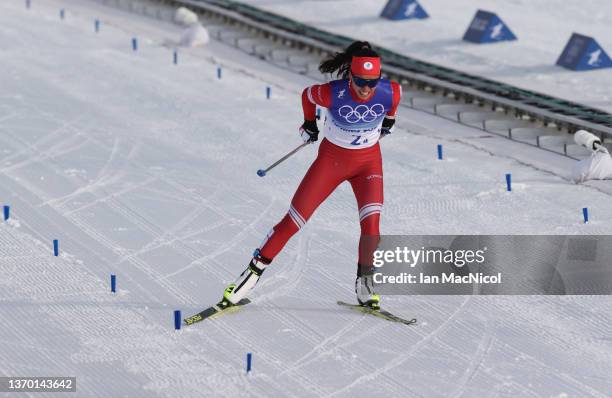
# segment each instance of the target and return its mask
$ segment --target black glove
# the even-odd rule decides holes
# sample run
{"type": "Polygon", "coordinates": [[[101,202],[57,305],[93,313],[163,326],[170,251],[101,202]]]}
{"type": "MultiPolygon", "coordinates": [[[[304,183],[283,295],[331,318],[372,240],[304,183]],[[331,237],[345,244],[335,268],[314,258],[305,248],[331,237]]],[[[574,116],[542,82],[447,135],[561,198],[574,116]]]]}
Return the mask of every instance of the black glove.
{"type": "Polygon", "coordinates": [[[393,118],[385,117],[382,123],[381,131],[381,135],[380,139],[391,133],[392,127],[394,126],[395,122],[395,118],[393,118]]]}
{"type": "Polygon", "coordinates": [[[299,130],[301,136],[304,142],[314,142],[318,140],[319,130],[317,126],[316,120],[311,121],[305,120],[303,124],[299,130]]]}

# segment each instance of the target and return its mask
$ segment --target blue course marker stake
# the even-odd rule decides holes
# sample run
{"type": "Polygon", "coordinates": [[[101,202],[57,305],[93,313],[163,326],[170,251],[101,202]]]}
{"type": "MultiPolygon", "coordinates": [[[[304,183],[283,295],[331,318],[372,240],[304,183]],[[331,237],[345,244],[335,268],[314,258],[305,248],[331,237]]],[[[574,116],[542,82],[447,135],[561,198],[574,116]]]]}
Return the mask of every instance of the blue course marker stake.
{"type": "Polygon", "coordinates": [[[175,330],[180,330],[181,326],[181,311],[179,310],[175,310],[174,313],[174,318],[175,330]]]}
{"type": "Polygon", "coordinates": [[[585,224],[589,222],[589,219],[588,208],[584,207],[586,208],[581,209],[583,210],[583,214],[584,222],[585,224]]]}
{"type": "Polygon", "coordinates": [[[443,148],[441,144],[438,144],[437,147],[438,160],[442,160],[443,158],[443,148]]]}
{"type": "Polygon", "coordinates": [[[320,108],[317,108],[316,113],[316,119],[319,120],[320,120],[321,116],[321,112],[320,108]]]}
{"type": "Polygon", "coordinates": [[[62,19],[62,21],[65,17],[65,11],[64,9],[60,9],[60,19],[62,19]]]}
{"type": "Polygon", "coordinates": [[[506,174],[506,178],[507,190],[509,192],[512,190],[511,185],[511,174],[506,174]]]}
{"type": "Polygon", "coordinates": [[[217,67],[217,78],[220,79],[222,78],[222,69],[221,67],[217,67]]]}
{"type": "Polygon", "coordinates": [[[10,206],[6,205],[3,208],[4,219],[6,222],[9,218],[10,216],[10,206]]]}
{"type": "Polygon", "coordinates": [[[59,243],[57,239],[55,239],[54,241],[53,239],[54,252],[54,256],[58,256],[59,254],[59,243]]]}
{"type": "Polygon", "coordinates": [[[267,86],[269,87],[266,87],[266,98],[269,99],[270,99],[271,95],[271,87],[267,86]]]}
{"type": "Polygon", "coordinates": [[[252,353],[248,352],[250,353],[247,353],[247,361],[246,370],[247,374],[251,372],[252,366],[252,353]]]}
{"type": "Polygon", "coordinates": [[[112,274],[111,275],[111,291],[112,293],[116,293],[116,275],[112,274]]]}
{"type": "Polygon", "coordinates": [[[173,55],[173,62],[176,66],[178,63],[178,54],[177,50],[174,50],[173,55]]]}
{"type": "Polygon", "coordinates": [[[134,52],[135,50],[135,53],[138,49],[138,42],[137,38],[132,38],[132,48],[134,52]]]}
{"type": "Polygon", "coordinates": [[[97,18],[94,22],[94,29],[96,33],[98,33],[100,29],[100,22],[97,18]]]}

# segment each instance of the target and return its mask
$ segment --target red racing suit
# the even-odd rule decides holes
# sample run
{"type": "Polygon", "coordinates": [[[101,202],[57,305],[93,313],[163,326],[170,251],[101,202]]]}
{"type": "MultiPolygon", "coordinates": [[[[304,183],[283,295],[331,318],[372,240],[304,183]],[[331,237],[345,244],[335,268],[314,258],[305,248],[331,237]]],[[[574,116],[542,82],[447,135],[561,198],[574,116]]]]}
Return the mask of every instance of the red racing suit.
{"type": "Polygon", "coordinates": [[[349,181],[358,204],[361,235],[359,247],[359,265],[371,264],[371,256],[378,242],[380,214],[383,206],[383,177],[382,162],[379,143],[381,125],[385,116],[395,116],[401,95],[401,85],[383,78],[369,98],[359,99],[353,89],[348,78],[306,88],[301,96],[305,120],[315,120],[316,104],[327,109],[324,126],[325,137],[320,144],[317,158],[310,167],[294,195],[288,212],[281,221],[272,228],[259,248],[258,260],[264,263],[270,263],[288,241],[308,220],[317,208],[342,182],[349,181]]]}

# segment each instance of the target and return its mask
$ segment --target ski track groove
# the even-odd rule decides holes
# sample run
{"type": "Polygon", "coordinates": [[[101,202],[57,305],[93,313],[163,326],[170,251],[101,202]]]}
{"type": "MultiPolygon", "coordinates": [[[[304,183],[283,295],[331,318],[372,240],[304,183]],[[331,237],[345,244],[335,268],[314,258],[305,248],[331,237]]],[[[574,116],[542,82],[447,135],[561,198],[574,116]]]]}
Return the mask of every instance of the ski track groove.
{"type": "Polygon", "coordinates": [[[465,393],[466,387],[476,374],[477,374],[478,370],[486,358],[489,351],[494,340],[493,335],[493,328],[490,322],[486,320],[484,320],[485,327],[484,332],[474,356],[464,374],[458,382],[458,386],[448,394],[454,398],[459,398],[465,393]]]}
{"type": "MultiPolygon", "coordinates": [[[[266,208],[246,225],[241,225],[242,230],[235,235],[232,239],[220,246],[211,253],[204,256],[198,256],[200,257],[189,264],[171,273],[165,275],[163,278],[169,278],[177,275],[195,266],[204,264],[205,261],[210,259],[215,258],[229,250],[241,241],[243,240],[246,235],[253,232],[253,227],[268,216],[269,211],[274,207],[275,203],[273,200],[266,207],[266,208]]],[[[213,207],[214,210],[220,213],[220,215],[230,218],[230,217],[218,211],[218,208],[213,207]]]]}
{"type": "Polygon", "coordinates": [[[349,390],[353,387],[364,381],[373,379],[377,376],[379,376],[400,365],[410,358],[410,356],[423,346],[426,342],[432,339],[450,326],[451,322],[464,310],[466,305],[470,300],[472,296],[468,296],[463,302],[460,307],[455,310],[453,314],[450,315],[448,319],[438,326],[435,330],[431,332],[424,338],[410,347],[410,349],[402,355],[389,362],[384,366],[377,369],[372,373],[365,376],[361,376],[351,383],[338,390],[330,394],[326,395],[326,397],[332,397],[349,390]]]}
{"type": "MultiPolygon", "coordinates": [[[[286,322],[286,325],[291,327],[295,330],[298,330],[300,335],[314,346],[320,344],[321,340],[325,340],[324,336],[318,331],[311,326],[287,311],[282,310],[275,311],[273,306],[267,306],[269,312],[279,320],[286,322]]],[[[384,384],[379,379],[379,384],[385,386],[390,390],[401,395],[406,391],[410,391],[415,396],[422,396],[398,381],[390,378],[389,376],[383,374],[384,384]]],[[[369,363],[359,358],[355,360],[360,364],[352,364],[351,369],[362,372],[363,370],[372,371],[375,369],[369,363]]],[[[368,315],[364,314],[360,317],[352,324],[352,328],[343,329],[336,333],[336,338],[340,338],[344,334],[350,332],[357,324],[362,322],[368,315]]],[[[345,354],[350,354],[351,352],[337,346],[333,349],[339,349],[345,354]]],[[[318,353],[317,358],[318,359],[327,353],[318,353]]],[[[297,367],[292,371],[287,371],[287,373],[295,374],[297,367]]],[[[317,395],[320,396],[327,396],[328,392],[326,395],[317,395]]]]}
{"type": "MultiPolygon", "coordinates": [[[[251,345],[249,343],[247,338],[236,332],[228,325],[222,319],[218,319],[217,322],[209,322],[218,330],[216,331],[233,337],[234,342],[241,345],[245,352],[250,350],[251,345]]],[[[299,374],[293,378],[303,389],[305,391],[310,391],[314,390],[319,396],[322,392],[313,381],[303,374],[299,374]]],[[[258,357],[261,358],[275,368],[280,372],[282,369],[282,359],[273,353],[268,351],[258,351],[258,357]]],[[[275,382],[277,387],[281,390],[285,390],[280,384],[275,382]]]]}
{"type": "MultiPolygon", "coordinates": [[[[512,380],[502,379],[497,373],[493,373],[488,369],[483,369],[485,374],[497,380],[498,384],[496,385],[500,388],[507,384],[511,385],[532,397],[540,397],[540,395],[533,390],[524,385],[512,380]]],[[[440,346],[449,352],[453,353],[458,357],[462,358],[466,364],[469,364],[469,368],[475,367],[473,366],[475,359],[464,352],[460,351],[454,346],[447,343],[446,341],[437,339],[440,346]]],[[[483,331],[472,323],[465,322],[460,326],[462,330],[471,330],[471,336],[483,331]]],[[[479,369],[482,362],[490,350],[493,346],[491,342],[486,343],[486,348],[482,352],[482,356],[480,362],[476,367],[473,374],[470,377],[470,381],[477,374],[475,370],[479,369]]],[[[477,352],[480,352],[481,346],[486,340],[488,338],[485,334],[481,339],[477,352]]],[[[431,306],[431,311],[439,310],[437,306],[431,306]]],[[[524,337],[524,333],[516,336],[519,337],[524,337]]]]}
{"type": "MultiPolygon", "coordinates": [[[[109,167],[109,163],[114,159],[117,144],[117,138],[114,144],[113,150],[107,163],[97,175],[93,181],[87,181],[84,186],[80,186],[72,192],[66,195],[48,200],[38,205],[41,207],[46,205],[53,206],[60,208],[64,208],[68,201],[75,197],[83,193],[90,193],[94,194],[96,190],[102,188],[115,182],[119,182],[125,175],[125,170],[117,170],[111,173],[106,171],[109,167]]],[[[122,194],[129,191],[146,185],[155,179],[148,179],[144,183],[132,184],[129,188],[114,193],[113,195],[122,194]]],[[[105,199],[100,197],[99,199],[91,202],[82,208],[74,210],[72,211],[79,211],[96,204],[105,199]]],[[[94,142],[98,145],[100,144],[94,141],[95,140],[90,139],[90,142],[94,142]]]]}
{"type": "MultiPolygon", "coordinates": [[[[145,180],[118,190],[113,193],[107,193],[103,192],[104,196],[99,196],[94,200],[78,208],[67,210],[63,210],[62,215],[69,216],[81,212],[101,203],[105,203],[111,199],[147,186],[156,181],[158,177],[152,176],[145,180]]],[[[97,191],[102,191],[103,186],[121,182],[122,175],[117,175],[104,180],[100,181],[95,185],[88,186],[78,192],[72,192],[76,196],[82,193],[90,193],[95,196],[97,191]]],[[[57,209],[63,209],[66,205],[60,206],[57,209]]],[[[40,206],[47,204],[51,201],[47,201],[40,206]]]]}
{"type": "MultiPolygon", "coordinates": [[[[117,262],[118,265],[130,259],[150,252],[165,246],[173,246],[179,248],[183,248],[187,251],[190,247],[189,245],[184,245],[184,240],[194,237],[206,232],[209,232],[219,227],[227,224],[227,220],[221,220],[210,224],[205,228],[193,231],[185,235],[171,238],[167,235],[172,235],[172,233],[166,233],[158,239],[155,239],[137,250],[118,259],[117,262]]],[[[198,258],[196,257],[192,259],[198,258]]]]}
{"type": "MultiPolygon", "coordinates": [[[[322,351],[304,363],[300,363],[307,357],[329,343],[337,342],[342,337],[353,330],[356,326],[369,317],[366,313],[360,316],[350,316],[347,311],[348,326],[343,328],[333,335],[322,340],[310,338],[310,335],[317,335],[321,338],[324,338],[320,333],[307,324],[290,314],[285,314],[283,310],[279,311],[270,311],[278,320],[286,319],[289,326],[296,330],[302,331],[307,327],[311,332],[305,335],[300,333],[303,337],[309,340],[314,347],[309,352],[304,355],[289,368],[282,372],[282,374],[293,372],[298,370],[299,368],[319,359],[328,353],[322,351]],[[300,328],[295,326],[296,322],[300,324],[300,328]]],[[[408,388],[397,381],[390,379],[386,379],[387,386],[401,396],[403,390],[408,388]],[[397,386],[392,386],[390,383],[400,384],[400,389],[398,390],[397,386]]],[[[351,345],[344,340],[343,342],[335,345],[333,349],[341,349],[344,354],[351,354],[345,347],[351,345]]],[[[338,286],[339,280],[329,277],[329,274],[324,274],[332,287],[338,286]]],[[[361,364],[358,367],[354,364],[353,369],[371,368],[372,366],[360,359],[361,364]]],[[[360,335],[355,340],[351,339],[351,344],[362,339],[364,335],[360,335]]],[[[385,325],[381,322],[374,330],[382,329],[385,325]]],[[[334,248],[327,244],[323,241],[320,241],[321,244],[333,249],[334,248]]],[[[271,293],[268,293],[262,298],[267,299],[271,293]]],[[[305,260],[307,256],[299,256],[305,260]]],[[[321,287],[319,283],[316,287],[321,287]]],[[[414,395],[418,393],[413,391],[414,395]]],[[[337,250],[345,255],[342,251],[337,250]]],[[[371,328],[367,330],[371,332],[371,328]]],[[[354,315],[360,314],[350,314],[354,315]]]]}
{"type": "MultiPolygon", "coordinates": [[[[197,344],[202,347],[206,347],[220,351],[224,357],[228,358],[232,358],[232,354],[228,350],[224,348],[215,341],[203,331],[197,330],[195,333],[197,338],[206,340],[206,344],[203,344],[203,342],[198,341],[197,344]]],[[[207,355],[201,355],[197,357],[205,362],[213,369],[217,368],[217,363],[214,363],[209,360],[207,355]]],[[[249,392],[253,392],[252,389],[253,387],[261,389],[264,387],[257,385],[256,386],[250,385],[249,388],[249,392]]],[[[255,396],[264,397],[267,395],[261,395],[261,393],[256,393],[255,396]]],[[[226,380],[223,380],[221,384],[226,384],[226,380]]],[[[212,391],[215,393],[219,393],[218,389],[217,391],[212,391]]],[[[265,376],[266,375],[258,375],[258,377],[265,376]]],[[[275,383],[269,383],[273,385],[275,383]]]]}
{"type": "MultiPolygon", "coordinates": [[[[83,119],[82,115],[70,121],[64,122],[60,122],[58,127],[40,138],[33,143],[29,143],[22,141],[20,137],[16,137],[13,133],[7,132],[13,138],[13,142],[18,141],[23,147],[23,148],[9,156],[3,159],[3,162],[9,162],[15,159],[28,154],[36,155],[32,161],[35,161],[41,159],[46,158],[46,153],[63,144],[63,140],[56,141],[54,145],[47,150],[41,151],[38,147],[55,138],[56,135],[61,135],[68,131],[69,127],[74,124],[83,119]]],[[[12,169],[14,165],[11,166],[0,168],[0,172],[12,169]]],[[[75,137],[67,137],[71,139],[75,137]]],[[[56,122],[58,121],[54,120],[52,121],[56,122]]]]}
{"type": "Polygon", "coordinates": [[[555,374],[558,378],[567,383],[575,388],[581,389],[585,392],[596,398],[608,398],[609,396],[577,380],[573,376],[561,371],[560,373],[558,369],[551,369],[551,365],[545,364],[535,357],[509,344],[505,343],[504,342],[503,346],[519,355],[527,357],[532,361],[536,363],[544,370],[549,370],[550,372],[555,374]]]}
{"type": "MultiPolygon", "coordinates": [[[[291,314],[284,311],[277,311],[271,310],[270,313],[274,315],[277,319],[281,320],[286,319],[287,325],[298,331],[304,338],[316,347],[321,344],[320,340],[323,336],[309,325],[305,323],[291,314]],[[303,332],[306,328],[310,330],[310,333],[304,334],[303,332]],[[316,335],[321,337],[313,339],[310,335],[316,335]],[[296,327],[296,324],[300,324],[300,327],[296,327]]],[[[348,323],[353,326],[341,330],[341,331],[335,334],[335,340],[348,333],[359,323],[368,317],[366,313],[354,320],[348,323]]],[[[391,387],[390,389],[400,393],[398,396],[402,396],[402,392],[408,388],[397,381],[386,377],[387,386],[391,387]],[[399,384],[401,388],[398,391],[398,387],[388,383],[399,384]]],[[[358,369],[371,368],[371,365],[360,359],[361,364],[358,369]]],[[[325,274],[330,282],[333,286],[338,286],[337,280],[332,278],[327,274],[325,274]]],[[[323,352],[315,356],[314,361],[327,353],[323,352]]],[[[320,241],[321,244],[331,248],[336,249],[322,241],[320,241]]],[[[346,344],[340,344],[333,348],[337,348],[346,346],[346,344]]],[[[340,250],[336,250],[345,256],[347,253],[340,250]]],[[[342,348],[345,354],[351,353],[343,348],[342,348]]],[[[292,371],[289,369],[283,372],[284,374],[292,371]]],[[[303,255],[302,257],[306,262],[306,258],[303,255]]],[[[356,364],[351,368],[356,369],[356,364]]],[[[269,306],[270,310],[275,307],[269,306]]],[[[414,394],[418,395],[416,392],[412,391],[414,394]]],[[[267,297],[269,293],[264,296],[267,297]]],[[[297,370],[298,366],[294,368],[297,370]]]]}
{"type": "MultiPolygon", "coordinates": [[[[309,325],[285,310],[277,310],[273,304],[266,304],[265,301],[271,300],[270,295],[275,292],[270,292],[261,297],[259,300],[264,300],[264,303],[258,305],[263,308],[267,308],[270,315],[280,321],[286,326],[297,331],[296,334],[316,347],[317,345],[321,345],[321,340],[323,336],[309,325]],[[306,328],[310,330],[310,333],[305,333],[306,328]]],[[[333,335],[336,337],[332,340],[336,341],[341,337],[352,330],[355,326],[363,321],[368,315],[363,315],[349,322],[350,326],[342,329],[333,335]]],[[[388,383],[396,382],[393,380],[386,380],[386,385],[400,394],[407,387],[400,385],[401,389],[388,383]]],[[[360,359],[361,365],[353,365],[353,369],[357,369],[361,370],[365,367],[371,366],[366,362],[360,359]]],[[[298,259],[304,259],[301,261],[294,262],[300,264],[303,260],[304,264],[308,258],[308,255],[298,255],[298,259]]],[[[291,369],[286,369],[279,374],[294,373],[291,369]]],[[[316,355],[315,360],[326,354],[323,352],[316,355]]],[[[348,350],[343,350],[344,354],[349,354],[348,350]]],[[[337,285],[330,281],[333,288],[337,285]]],[[[304,247],[298,242],[298,247],[304,247]]],[[[297,269],[294,264],[291,269],[297,269]]],[[[313,348],[307,355],[317,348],[313,348]]],[[[274,278],[276,278],[280,275],[275,275],[274,278]]],[[[301,241],[307,237],[302,237],[301,241]]],[[[298,249],[298,253],[302,250],[298,249]]],[[[318,288],[322,287],[318,284],[318,288]]]]}
{"type": "Polygon", "coordinates": [[[63,140],[57,142],[52,146],[43,152],[39,152],[38,156],[31,157],[18,163],[3,167],[1,171],[10,175],[10,172],[26,167],[35,163],[42,163],[56,157],[62,156],[78,150],[88,143],[88,139],[76,135],[72,135],[63,140]]]}
{"type": "MultiPolygon", "coordinates": [[[[81,319],[70,329],[76,329],[81,337],[85,339],[97,339],[115,335],[124,328],[128,327],[129,323],[124,322],[124,315],[114,309],[105,309],[101,315],[99,307],[83,308],[81,303],[55,303],[42,304],[41,311],[56,319],[58,324],[69,324],[74,323],[76,319],[81,319]],[[100,328],[99,323],[113,326],[109,328],[100,328]],[[97,316],[88,316],[86,312],[93,312],[97,316]]],[[[76,269],[71,272],[66,272],[60,264],[66,264],[66,260],[59,258],[53,263],[56,269],[49,269],[49,263],[42,258],[39,262],[25,264],[29,267],[21,270],[20,276],[26,278],[30,275],[39,276],[47,276],[37,281],[31,281],[31,286],[41,286],[46,288],[42,296],[39,291],[35,296],[38,302],[47,297],[53,300],[63,297],[57,293],[63,293],[66,285],[78,288],[82,290],[90,287],[82,284],[82,278],[72,272],[81,270],[79,265],[72,265],[76,269]],[[38,270],[50,271],[42,273],[38,270]]],[[[141,356],[140,361],[151,368],[156,367],[155,359],[148,359],[142,354],[137,354],[141,356]]],[[[13,251],[20,251],[23,244],[27,250],[31,245],[26,241],[21,240],[18,244],[11,245],[13,251]]],[[[36,341],[34,336],[30,337],[26,334],[21,333],[22,338],[31,341],[36,341]]],[[[2,240],[5,243],[11,234],[9,229],[9,234],[1,234],[2,240]]],[[[100,293],[103,289],[97,281],[95,293],[100,293]]],[[[26,343],[18,343],[18,346],[39,348],[26,343]]],[[[209,363],[210,369],[215,368],[214,364],[209,363]]],[[[136,310],[140,319],[143,315],[136,310]]],[[[46,352],[42,355],[50,359],[46,352]]],[[[60,369],[58,364],[52,368],[60,369]]],[[[210,390],[211,394],[215,394],[215,390],[210,390]]],[[[58,347],[55,351],[62,352],[58,347]]],[[[136,312],[133,310],[125,310],[129,312],[136,312]]],[[[54,351],[50,348],[45,351],[54,351]]],[[[81,358],[87,361],[86,356],[81,358]]],[[[13,241],[18,238],[12,237],[13,241]]],[[[22,286],[22,283],[15,286],[22,286]]],[[[211,388],[205,385],[204,388],[211,388]]]]}
{"type": "MultiPolygon", "coordinates": [[[[341,338],[352,331],[356,325],[360,323],[365,318],[361,317],[356,317],[355,319],[351,320],[335,333],[325,338],[321,341],[315,344],[310,350],[295,361],[279,375],[296,371],[300,368],[313,362],[320,358],[321,354],[328,354],[323,350],[328,349],[329,344],[333,346],[329,348],[341,348],[350,345],[364,338],[364,334],[360,334],[358,338],[353,339],[351,344],[345,343],[341,345],[334,345],[341,338]]],[[[381,324],[374,328],[370,328],[365,332],[368,334],[374,333],[383,328],[382,321],[381,324]]]]}
{"type": "MultiPolygon", "coordinates": [[[[137,269],[149,276],[150,280],[160,285],[176,298],[184,304],[195,304],[190,297],[184,294],[172,284],[168,283],[161,279],[161,274],[153,270],[143,261],[137,258],[133,258],[128,261],[137,269]]],[[[111,251],[120,256],[124,250],[118,249],[114,242],[111,241],[84,222],[83,222],[76,216],[72,216],[67,218],[69,219],[85,233],[111,251]]]]}
{"type": "MultiPolygon", "coordinates": [[[[603,397],[607,395],[579,381],[574,377],[563,372],[559,372],[559,369],[543,363],[540,360],[508,343],[504,343],[504,346],[510,348],[514,351],[519,353],[519,356],[524,356],[537,363],[541,368],[546,370],[553,374],[558,375],[561,380],[575,388],[580,389],[594,397],[603,397]]],[[[525,336],[523,335],[528,334],[534,339],[545,337],[546,344],[558,347],[564,347],[564,351],[570,348],[575,348],[579,343],[574,338],[570,342],[568,347],[568,341],[560,338],[557,334],[550,332],[548,327],[541,327],[537,328],[529,328],[520,332],[515,331],[514,335],[519,338],[525,336]],[[570,345],[574,343],[574,347],[570,345]]],[[[570,365],[573,364],[574,358],[560,358],[565,361],[570,365]]],[[[549,297],[543,297],[541,301],[545,302],[550,301],[549,297]]],[[[593,330],[597,330],[602,325],[595,325],[593,330]]],[[[562,333],[567,334],[567,331],[561,330],[562,333]]],[[[529,321],[530,317],[525,319],[529,321]]]]}
{"type": "MultiPolygon", "coordinates": [[[[335,334],[335,339],[333,340],[337,340],[342,336],[349,332],[359,323],[363,320],[367,319],[368,315],[364,314],[357,318],[353,323],[349,323],[352,327],[345,328],[335,334]]],[[[312,332],[314,334],[320,335],[318,332],[302,322],[297,318],[293,318],[296,320],[294,321],[289,320],[289,326],[291,326],[295,329],[300,331],[304,329],[303,327],[295,328],[294,322],[300,322],[303,326],[307,326],[312,332]]],[[[336,249],[340,254],[346,255],[347,253],[341,250],[339,250],[327,244],[323,241],[319,242],[320,243],[325,246],[331,249],[336,249]]],[[[350,353],[344,349],[348,344],[344,342],[335,346],[335,349],[342,348],[345,353],[350,353]]],[[[325,274],[332,284],[336,286],[339,281],[330,277],[328,274],[325,274]]],[[[315,339],[316,340],[310,342],[316,347],[311,350],[316,350],[317,345],[321,344],[319,340],[315,339]]],[[[318,359],[327,353],[323,352],[314,357],[310,362],[318,359]]],[[[280,317],[280,312],[270,311],[278,318],[280,317]]],[[[366,363],[362,363],[361,369],[370,365],[366,363]]],[[[290,368],[282,373],[290,372],[292,370],[290,368]]],[[[291,366],[297,368],[304,365],[296,366],[295,364],[291,366]]],[[[403,332],[407,334],[411,332],[406,330],[403,332]]],[[[399,383],[396,381],[391,379],[391,382],[399,383]]],[[[404,389],[408,387],[400,385],[404,389]]],[[[305,355],[307,356],[310,355],[310,352],[305,355]]],[[[302,337],[308,337],[307,335],[302,337]]]]}
{"type": "MultiPolygon", "coordinates": [[[[467,382],[462,385],[466,386],[468,382],[474,378],[486,357],[492,347],[492,337],[486,333],[491,333],[491,324],[487,323],[476,352],[477,354],[475,359],[464,352],[460,351],[454,346],[443,340],[437,339],[440,346],[449,352],[453,352],[456,356],[461,358],[468,365],[468,369],[464,374],[463,378],[469,377],[467,382]]],[[[483,369],[484,373],[498,381],[498,386],[502,386],[506,382],[514,385],[519,389],[532,396],[538,397],[538,394],[528,388],[513,381],[509,381],[500,379],[499,374],[492,373],[487,369],[483,369]]],[[[465,331],[470,331],[470,335],[476,335],[484,330],[477,327],[473,322],[465,322],[456,325],[465,331]]],[[[439,311],[441,315],[444,315],[437,307],[432,305],[431,308],[432,311],[439,311]]],[[[460,388],[460,387],[454,390],[455,394],[460,388]]],[[[457,395],[459,396],[463,395],[463,391],[457,395]]]]}
{"type": "MultiPolygon", "coordinates": [[[[136,212],[124,205],[115,203],[115,198],[122,194],[147,185],[156,180],[157,177],[153,177],[137,185],[133,185],[119,192],[109,194],[101,199],[99,198],[88,204],[78,209],[63,213],[63,215],[81,228],[87,224],[83,222],[76,222],[77,218],[73,216],[69,217],[73,213],[77,212],[100,202],[105,202],[118,213],[123,215],[129,221],[142,228],[142,230],[147,231],[158,239],[160,238],[160,232],[162,229],[150,222],[145,218],[141,216],[136,212]]],[[[116,253],[116,246],[102,235],[97,233],[92,235],[93,229],[88,227],[88,235],[116,253]]],[[[136,267],[150,276],[156,275],[156,279],[163,279],[161,275],[157,275],[151,272],[144,262],[140,262],[141,265],[136,267]]],[[[25,187],[37,196],[44,198],[45,194],[29,184],[25,187]]],[[[50,206],[57,210],[62,210],[61,206],[50,206]]],[[[186,296],[181,295],[185,301],[186,296]]],[[[175,295],[179,292],[175,290],[175,295]]],[[[137,260],[133,259],[132,263],[137,260]]],[[[22,181],[21,185],[24,185],[22,181]]]]}
{"type": "MultiPolygon", "coordinates": [[[[37,236],[41,242],[47,241],[47,237],[41,236],[37,229],[30,225],[25,219],[21,219],[21,223],[32,233],[37,236]]],[[[132,280],[130,281],[154,302],[157,298],[149,294],[149,289],[145,289],[138,281],[132,280]]],[[[88,225],[85,223],[81,223],[80,220],[67,218],[67,220],[72,222],[75,227],[80,228],[83,232],[87,233],[86,230],[91,232],[89,228],[83,229],[82,225],[88,225]]],[[[41,221],[48,221],[45,215],[36,209],[34,207],[33,212],[37,213],[35,219],[40,224],[41,221]]],[[[112,263],[112,261],[108,260],[105,255],[94,252],[97,257],[98,257],[106,263],[112,263]]],[[[102,243],[96,239],[96,235],[92,236],[88,234],[90,236],[104,247],[108,247],[108,245],[104,243],[104,236],[102,243]]],[[[45,228],[40,228],[43,230],[53,230],[52,223],[45,228]]],[[[45,251],[48,252],[51,250],[47,247],[45,251]]],[[[98,275],[92,274],[97,280],[98,275]]],[[[27,203],[24,199],[20,199],[25,203],[27,203]]],[[[14,194],[14,196],[19,197],[19,195],[14,194]]],[[[111,252],[116,252],[112,248],[111,252]]],[[[19,216],[19,214],[15,214],[14,216],[19,216]]]]}

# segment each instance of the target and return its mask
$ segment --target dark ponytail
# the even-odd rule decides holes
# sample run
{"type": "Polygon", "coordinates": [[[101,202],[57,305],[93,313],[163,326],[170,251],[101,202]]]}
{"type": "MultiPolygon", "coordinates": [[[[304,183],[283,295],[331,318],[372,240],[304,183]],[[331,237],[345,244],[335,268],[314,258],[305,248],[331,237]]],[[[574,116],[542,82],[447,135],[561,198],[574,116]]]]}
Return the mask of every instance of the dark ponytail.
{"type": "Polygon", "coordinates": [[[337,77],[348,78],[351,63],[353,56],[374,57],[379,57],[378,53],[372,49],[371,45],[366,41],[356,41],[351,44],[342,52],[337,52],[333,57],[322,62],[319,67],[319,71],[324,74],[327,73],[333,74],[335,71],[337,77]]]}

